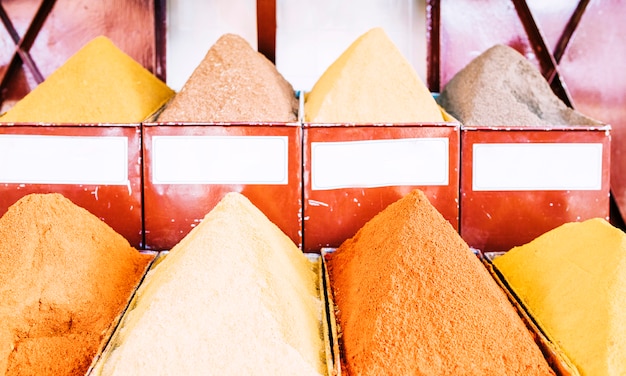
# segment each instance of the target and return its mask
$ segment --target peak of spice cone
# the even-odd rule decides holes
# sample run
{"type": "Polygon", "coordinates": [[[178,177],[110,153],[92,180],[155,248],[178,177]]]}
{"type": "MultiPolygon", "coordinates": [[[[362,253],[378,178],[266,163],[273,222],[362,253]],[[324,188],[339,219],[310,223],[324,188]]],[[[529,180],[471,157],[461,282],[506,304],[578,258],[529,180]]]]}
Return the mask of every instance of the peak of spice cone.
{"type": "Polygon", "coordinates": [[[305,118],[306,122],[327,123],[395,123],[444,122],[441,111],[428,89],[410,64],[393,43],[382,28],[374,28],[359,37],[330,65],[306,96],[305,105],[305,118]]]}
{"type": "Polygon", "coordinates": [[[512,249],[503,255],[494,259],[494,264],[547,336],[553,343],[557,344],[583,375],[605,376],[626,374],[626,324],[623,319],[626,308],[626,234],[603,219],[595,218],[580,222],[566,223],[540,236],[526,244],[512,249]]]}
{"type": "Polygon", "coordinates": [[[103,342],[105,334],[117,316],[121,314],[152,256],[139,253],[121,236],[98,218],[59,194],[32,194],[24,197],[10,207],[0,220],[0,375],[84,375],[103,342]]]}
{"type": "Polygon", "coordinates": [[[77,52],[0,118],[0,122],[84,123],[138,123],[145,120],[157,111],[174,95],[174,91],[141,65],[115,46],[108,38],[101,36],[90,41],[77,52]]]}
{"type": "Polygon", "coordinates": [[[182,375],[202,373],[226,375],[262,374],[275,375],[317,375],[325,373],[324,350],[321,328],[322,309],[316,268],[287,236],[243,195],[233,192],[227,194],[186,237],[182,239],[149,274],[137,293],[134,307],[123,320],[119,336],[114,336],[112,350],[94,369],[98,375],[150,375],[159,374],[182,375]]]}
{"type": "Polygon", "coordinates": [[[509,46],[498,44],[488,49],[455,74],[445,86],[438,98],[438,103],[449,113],[464,125],[483,126],[527,126],[600,125],[600,123],[568,107],[553,91],[538,69],[525,57],[509,46]]]}
{"type": "Polygon", "coordinates": [[[349,375],[416,374],[440,375],[449,374],[491,375],[549,375],[553,374],[532,336],[510,302],[482,264],[454,229],[432,205],[420,190],[416,190],[389,206],[364,225],[353,238],[347,240],[334,252],[328,255],[329,272],[341,335],[340,340],[343,366],[349,375]]]}
{"type": "Polygon", "coordinates": [[[274,64],[263,55],[252,48],[246,40],[236,34],[225,34],[212,46],[178,93],[158,117],[158,122],[293,122],[297,120],[298,103],[292,86],[277,70],[274,64]]]}

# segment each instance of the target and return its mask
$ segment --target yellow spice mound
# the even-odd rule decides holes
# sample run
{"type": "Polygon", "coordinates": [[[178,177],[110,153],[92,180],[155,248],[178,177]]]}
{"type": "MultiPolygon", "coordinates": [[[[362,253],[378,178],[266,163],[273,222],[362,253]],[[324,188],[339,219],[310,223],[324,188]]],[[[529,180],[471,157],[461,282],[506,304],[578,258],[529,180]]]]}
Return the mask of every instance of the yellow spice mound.
{"type": "Polygon", "coordinates": [[[513,249],[493,261],[495,265],[552,342],[559,346],[584,376],[626,375],[626,324],[624,317],[626,310],[626,235],[603,219],[597,218],[578,223],[568,223],[544,234],[527,244],[513,249]]]}
{"type": "Polygon", "coordinates": [[[163,106],[175,94],[169,87],[141,65],[119,49],[106,37],[101,36],[92,40],[72,56],[43,82],[18,102],[0,118],[0,122],[88,123],[137,123],[143,121],[163,106]]]}
{"type": "Polygon", "coordinates": [[[393,123],[444,122],[441,111],[429,91],[410,64],[388,37],[382,28],[374,28],[357,39],[323,74],[306,96],[305,103],[305,121],[323,123],[393,123]]]}
{"type": "Polygon", "coordinates": [[[158,374],[179,375],[202,374],[232,375],[255,374],[282,375],[317,375],[325,372],[323,347],[321,332],[321,305],[314,266],[288,237],[284,234],[240,193],[229,193],[148,275],[138,292],[136,303],[123,320],[119,336],[114,337],[113,348],[97,365],[95,374],[113,375],[151,375],[158,374]]]}

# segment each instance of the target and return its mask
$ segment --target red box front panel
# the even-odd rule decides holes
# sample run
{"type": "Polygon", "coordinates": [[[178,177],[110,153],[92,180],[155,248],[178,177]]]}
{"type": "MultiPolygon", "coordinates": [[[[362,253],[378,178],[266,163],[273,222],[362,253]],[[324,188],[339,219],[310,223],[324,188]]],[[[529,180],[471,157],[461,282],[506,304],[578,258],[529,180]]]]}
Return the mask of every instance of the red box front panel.
{"type": "Polygon", "coordinates": [[[245,196],[300,247],[302,242],[301,220],[302,216],[302,128],[297,124],[235,124],[229,125],[205,124],[165,125],[167,124],[144,124],[144,226],[147,249],[164,250],[171,249],[229,192],[239,192],[245,196]]]}
{"type": "Polygon", "coordinates": [[[140,125],[51,125],[20,124],[16,125],[0,125],[0,215],[4,214],[10,206],[24,196],[33,193],[60,193],[77,205],[86,209],[101,219],[129,241],[135,248],[142,248],[141,167],[141,152],[140,125]]]}
{"type": "Polygon", "coordinates": [[[596,128],[572,127],[555,129],[517,128],[512,129],[484,128],[461,128],[461,173],[460,234],[469,245],[483,251],[507,251],[513,247],[525,244],[540,235],[562,224],[597,217],[608,219],[609,212],[610,158],[610,126],[596,128]]]}
{"type": "Polygon", "coordinates": [[[342,242],[351,237],[370,219],[389,205],[417,188],[423,190],[431,202],[454,227],[458,228],[459,162],[459,123],[437,124],[340,126],[336,125],[304,125],[304,219],[303,223],[304,251],[317,252],[324,247],[338,247],[342,242]]]}

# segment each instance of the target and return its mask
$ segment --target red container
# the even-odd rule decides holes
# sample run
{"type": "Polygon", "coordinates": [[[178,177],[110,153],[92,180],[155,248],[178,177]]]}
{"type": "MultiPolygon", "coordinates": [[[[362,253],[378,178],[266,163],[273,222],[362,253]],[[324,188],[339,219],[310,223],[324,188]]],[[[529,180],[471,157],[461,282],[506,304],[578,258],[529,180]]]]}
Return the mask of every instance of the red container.
{"type": "Polygon", "coordinates": [[[459,159],[460,124],[448,117],[444,123],[396,124],[392,125],[374,124],[343,125],[335,124],[304,124],[304,192],[303,251],[308,252],[318,252],[325,247],[336,248],[345,240],[353,236],[365,223],[382,210],[415,189],[422,189],[433,204],[454,227],[458,229],[459,159]]]}
{"type": "Polygon", "coordinates": [[[564,223],[584,220],[595,217],[609,219],[610,159],[610,125],[596,127],[570,126],[548,128],[526,127],[461,127],[461,175],[460,234],[469,245],[483,251],[507,251],[513,247],[527,243],[542,234],[564,223]]]}
{"type": "Polygon", "coordinates": [[[54,124],[0,124],[0,216],[4,214],[10,206],[24,196],[33,193],[60,193],[77,205],[86,209],[101,219],[129,241],[132,246],[140,249],[143,243],[141,189],[141,146],[140,124],[54,124]]]}
{"type": "Polygon", "coordinates": [[[157,250],[168,250],[178,243],[228,192],[237,191],[245,196],[300,247],[302,243],[302,187],[302,130],[299,123],[234,123],[230,124],[214,123],[187,123],[183,124],[163,123],[144,123],[143,131],[144,179],[144,224],[146,248],[157,250]]]}

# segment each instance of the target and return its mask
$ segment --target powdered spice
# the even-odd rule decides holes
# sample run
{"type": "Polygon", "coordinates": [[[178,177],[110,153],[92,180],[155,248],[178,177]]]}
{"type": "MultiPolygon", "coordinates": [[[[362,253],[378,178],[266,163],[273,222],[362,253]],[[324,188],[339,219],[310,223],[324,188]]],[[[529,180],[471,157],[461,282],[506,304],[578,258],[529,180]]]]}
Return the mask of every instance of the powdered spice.
{"type": "Polygon", "coordinates": [[[349,375],[380,375],[384,374],[407,375],[549,375],[553,373],[524,324],[503,292],[454,229],[432,205],[420,190],[416,190],[389,206],[364,225],[353,238],[346,241],[327,258],[341,335],[340,339],[343,367],[349,375]]]}
{"type": "Polygon", "coordinates": [[[487,126],[522,126],[581,125],[592,126],[600,123],[568,107],[553,91],[538,69],[527,59],[513,48],[499,44],[490,48],[474,59],[454,76],[445,86],[437,100],[441,106],[464,125],[487,126]]]}
{"type": "Polygon", "coordinates": [[[5,114],[0,118],[1,122],[85,123],[137,123],[143,121],[158,110],[174,95],[174,91],[141,65],[115,46],[108,38],[99,35],[84,46],[5,114]]]}
{"type": "Polygon", "coordinates": [[[236,34],[225,34],[216,41],[181,89],[158,117],[158,122],[293,122],[297,120],[298,103],[292,86],[277,70],[274,64],[263,55],[253,49],[246,40],[236,34]]]}
{"type": "Polygon", "coordinates": [[[318,279],[314,266],[289,238],[243,195],[233,192],[227,194],[195,228],[181,240],[157,266],[150,271],[136,295],[136,302],[124,317],[119,331],[113,338],[111,345],[94,369],[94,375],[188,375],[192,374],[231,375],[320,375],[326,373],[321,324],[322,313],[318,279]]]}
{"type": "Polygon", "coordinates": [[[382,28],[378,27],[370,30],[355,40],[326,70],[306,96],[305,105],[305,118],[306,122],[327,123],[397,123],[440,122],[444,121],[441,111],[428,89],[410,64],[390,39],[382,28]]]}
{"type": "Polygon", "coordinates": [[[116,316],[120,315],[152,256],[138,253],[126,240],[98,218],[59,194],[32,194],[19,199],[0,219],[0,375],[84,375],[116,316]]]}

